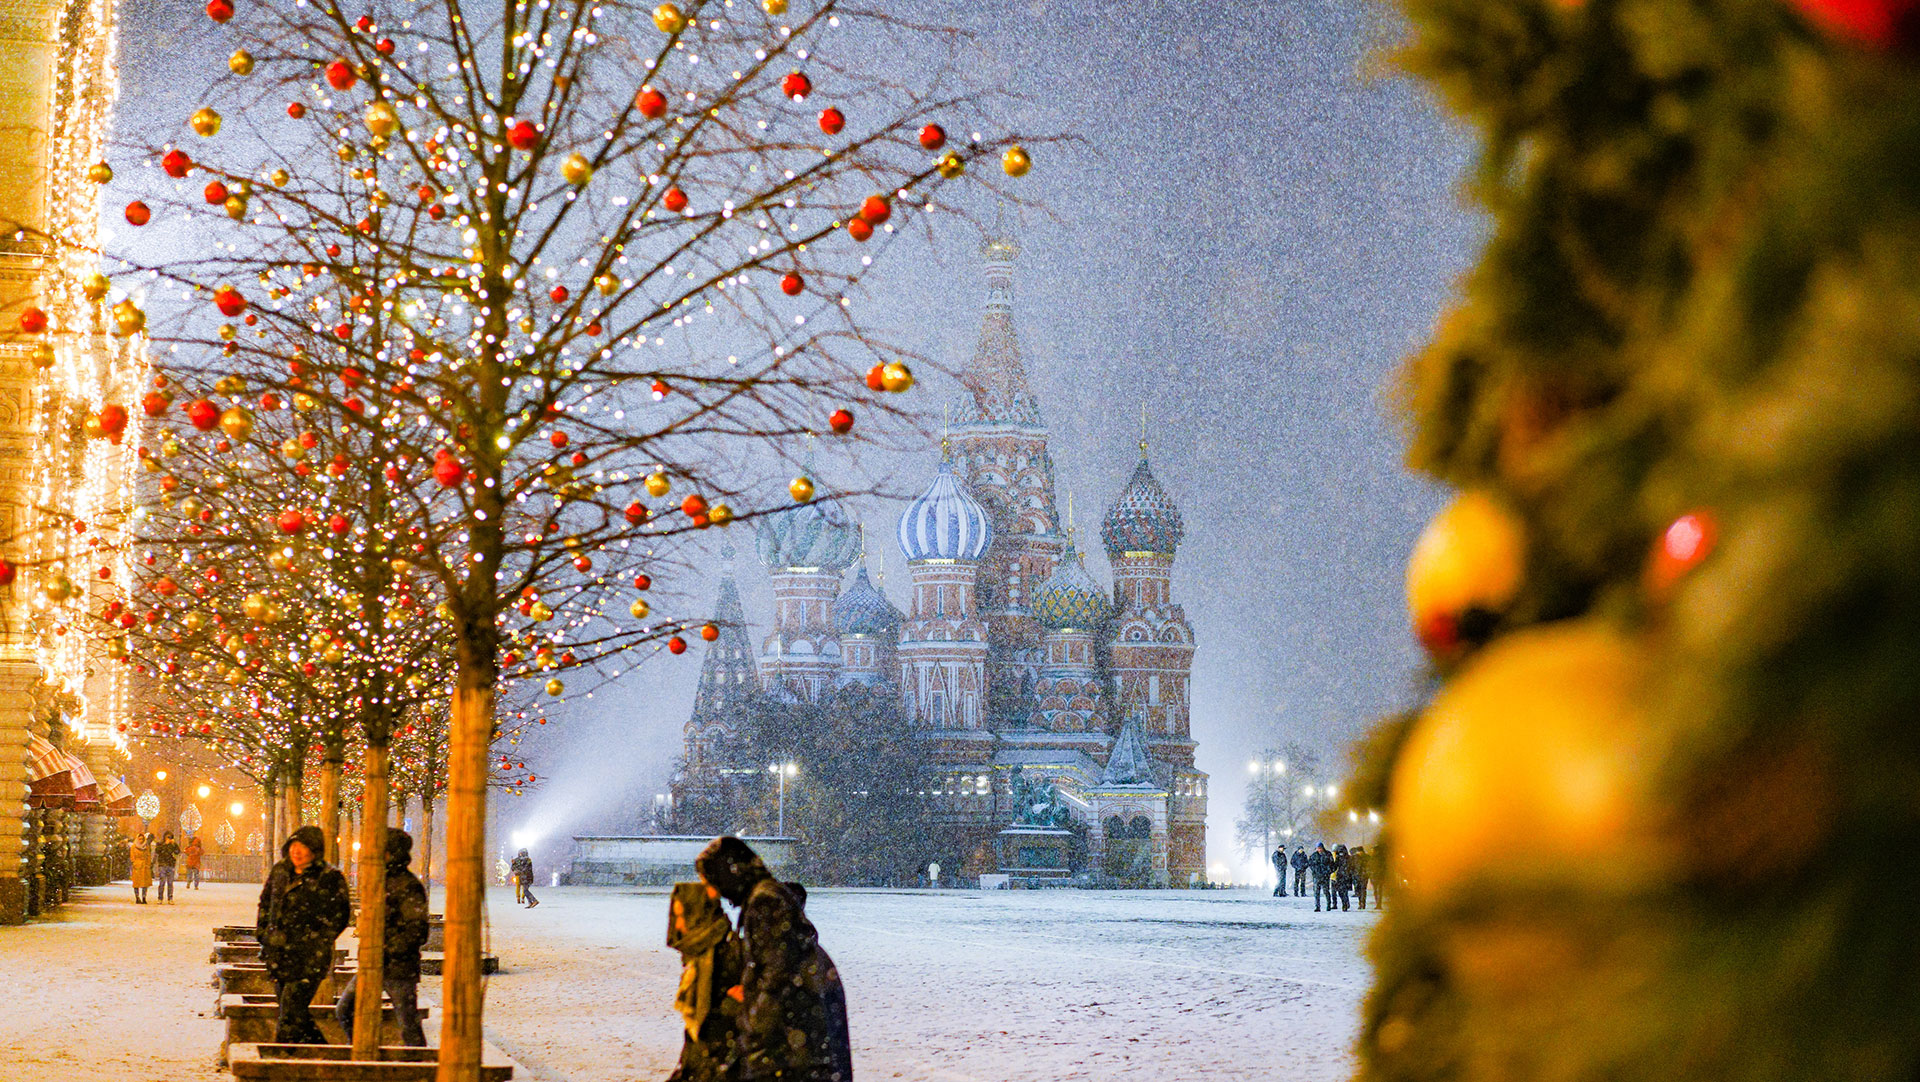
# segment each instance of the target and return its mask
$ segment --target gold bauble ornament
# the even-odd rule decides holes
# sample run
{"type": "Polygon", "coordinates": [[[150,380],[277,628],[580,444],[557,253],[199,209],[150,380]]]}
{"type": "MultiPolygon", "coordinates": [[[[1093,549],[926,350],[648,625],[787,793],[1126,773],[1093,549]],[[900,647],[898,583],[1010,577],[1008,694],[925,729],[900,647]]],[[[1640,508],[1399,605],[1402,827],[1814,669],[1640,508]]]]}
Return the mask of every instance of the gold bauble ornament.
{"type": "Polygon", "coordinates": [[[646,619],[650,613],[650,606],[645,599],[634,599],[629,608],[630,613],[634,619],[646,619]]]}
{"type": "Polygon", "coordinates": [[[94,183],[103,185],[111,182],[114,176],[114,171],[108,163],[103,161],[92,164],[87,171],[87,178],[94,183]]]}
{"type": "Polygon", "coordinates": [[[788,9],[788,0],[762,0],[762,8],[768,15],[777,17],[785,14],[788,9]]]}
{"type": "Polygon", "coordinates": [[[1520,520],[1489,494],[1473,491],[1464,492],[1430,521],[1413,548],[1406,574],[1407,607],[1416,634],[1429,650],[1445,655],[1475,636],[1470,625],[1477,619],[1490,624],[1512,601],[1521,586],[1525,565],[1526,537],[1520,520]]]}
{"type": "Polygon", "coordinates": [[[815,487],[813,482],[807,477],[803,475],[794,478],[789,485],[789,491],[793,500],[799,503],[806,503],[811,501],[815,494],[815,487]]]}
{"type": "Polygon", "coordinates": [[[223,202],[223,208],[231,219],[238,220],[243,219],[248,209],[248,201],[244,196],[237,194],[231,194],[223,202]]]}
{"type": "Polygon", "coordinates": [[[542,601],[536,601],[530,607],[529,614],[531,618],[537,622],[545,622],[551,619],[554,615],[552,608],[542,601]]]}
{"type": "Polygon", "coordinates": [[[561,171],[563,177],[568,183],[577,187],[585,185],[591,180],[594,170],[586,157],[578,152],[573,152],[562,162],[561,171]]]}
{"type": "Polygon", "coordinates": [[[203,503],[197,497],[189,496],[181,500],[178,507],[181,517],[185,519],[196,519],[204,508],[203,503]]]}
{"type": "Polygon", "coordinates": [[[34,357],[34,361],[37,368],[44,370],[52,368],[58,359],[55,347],[51,341],[41,341],[36,346],[34,357]]]}
{"type": "Polygon", "coordinates": [[[115,305],[112,312],[117,332],[123,336],[131,336],[141,332],[146,327],[146,313],[129,299],[120,302],[115,305]]]}
{"type": "Polygon", "coordinates": [[[391,103],[384,101],[375,101],[367,107],[364,117],[364,122],[369,131],[376,136],[385,136],[390,134],[398,127],[400,119],[397,111],[391,103]]]}
{"type": "Polygon", "coordinates": [[[328,664],[338,664],[343,661],[345,656],[343,648],[337,643],[330,643],[322,653],[322,660],[328,664]]]}
{"type": "Polygon", "coordinates": [[[296,438],[287,438],[280,446],[280,453],[291,462],[300,462],[306,458],[307,451],[296,438]]]}
{"type": "Polygon", "coordinates": [[[896,393],[906,391],[913,385],[914,379],[912,371],[905,363],[896,361],[886,364],[882,371],[882,382],[885,390],[896,393]]]}
{"type": "Polygon", "coordinates": [[[552,697],[559,697],[564,693],[565,687],[564,683],[558,678],[551,678],[545,682],[544,689],[547,694],[552,697]]]}
{"type": "Polygon", "coordinates": [[[268,609],[268,599],[262,593],[251,593],[244,598],[242,608],[243,613],[248,619],[257,621],[263,619],[268,609]]]}
{"type": "Polygon", "coordinates": [[[298,412],[312,412],[320,407],[318,401],[311,395],[305,392],[297,392],[293,398],[293,405],[298,412]]]}
{"type": "Polygon", "coordinates": [[[276,187],[283,187],[291,180],[291,175],[289,171],[284,168],[277,168],[269,174],[269,181],[276,187]]]}
{"type": "Polygon", "coordinates": [[[1649,781],[1656,750],[1641,698],[1647,662],[1642,646],[1595,619],[1536,627],[1493,642],[1444,688],[1416,723],[1394,766],[1388,819],[1394,832],[1394,869],[1410,896],[1428,900],[1449,896],[1483,880],[1575,882],[1629,887],[1658,859],[1649,804],[1649,781]]]}
{"type": "Polygon", "coordinates": [[[246,440],[253,430],[253,420],[248,410],[242,407],[235,406],[223,411],[219,420],[220,429],[235,442],[246,440]]]}
{"type": "Polygon", "coordinates": [[[445,622],[451,623],[455,618],[455,613],[449,602],[442,601],[435,605],[434,613],[437,618],[445,622]]]}
{"type": "Polygon", "coordinates": [[[1002,162],[1004,172],[1010,177],[1020,177],[1025,175],[1030,171],[1032,164],[1030,156],[1022,147],[1015,145],[1010,147],[1003,153],[1002,162]]]}
{"type": "Polygon", "coordinates": [[[518,324],[519,331],[524,334],[530,334],[534,333],[536,325],[533,319],[529,318],[521,318],[518,324]]]}
{"type": "Polygon", "coordinates": [[[94,416],[87,416],[82,423],[83,436],[90,440],[104,437],[105,432],[98,418],[94,416]]]}
{"type": "Polygon", "coordinates": [[[734,518],[734,513],[728,504],[721,502],[717,502],[708,507],[708,520],[711,525],[723,527],[730,523],[734,518]]]}
{"type": "Polygon", "coordinates": [[[665,496],[670,491],[671,483],[667,474],[663,471],[656,471],[647,476],[644,483],[646,490],[650,496],[657,497],[665,496]]]}
{"type": "Polygon", "coordinates": [[[82,281],[83,294],[90,300],[99,301],[105,298],[111,289],[111,280],[103,273],[95,272],[82,281]]]}
{"type": "Polygon", "coordinates": [[[659,31],[666,34],[677,34],[687,27],[687,19],[681,9],[674,3],[662,3],[653,10],[653,21],[659,31]]]}
{"type": "Polygon", "coordinates": [[[254,57],[245,49],[239,49],[232,53],[229,59],[229,70],[236,75],[244,77],[249,75],[253,72],[255,65],[254,57]]]}
{"type": "Polygon", "coordinates": [[[593,284],[602,295],[609,296],[617,292],[620,287],[621,283],[619,278],[609,273],[600,275],[593,280],[593,284]]]}
{"type": "Polygon", "coordinates": [[[193,610],[186,613],[182,620],[183,626],[190,632],[196,632],[203,628],[207,619],[204,613],[197,610],[193,610]]]}
{"type": "Polygon", "coordinates": [[[223,119],[220,113],[211,108],[203,106],[190,116],[190,128],[202,137],[211,137],[217,134],[221,127],[223,119]]]}
{"type": "Polygon", "coordinates": [[[938,160],[937,167],[942,177],[948,179],[954,179],[963,175],[965,171],[965,161],[956,153],[950,151],[938,160]]]}
{"type": "Polygon", "coordinates": [[[283,573],[289,570],[293,563],[292,556],[284,550],[275,550],[269,554],[268,561],[270,568],[277,572],[283,573]]]}
{"type": "Polygon", "coordinates": [[[232,341],[237,337],[238,329],[234,324],[228,323],[223,323],[217,327],[216,332],[218,337],[224,341],[232,341]]]}

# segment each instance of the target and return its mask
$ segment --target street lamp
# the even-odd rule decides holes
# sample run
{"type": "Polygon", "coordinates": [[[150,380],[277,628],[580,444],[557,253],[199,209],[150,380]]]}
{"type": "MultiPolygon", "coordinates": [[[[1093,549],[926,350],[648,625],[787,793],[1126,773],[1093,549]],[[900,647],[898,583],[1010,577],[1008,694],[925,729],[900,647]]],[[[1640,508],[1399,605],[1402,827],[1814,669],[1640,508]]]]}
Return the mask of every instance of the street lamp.
{"type": "Polygon", "coordinates": [[[212,791],[211,786],[203,783],[197,789],[197,795],[202,799],[206,799],[210,796],[212,791]]]}
{"type": "Polygon", "coordinates": [[[237,818],[243,815],[245,808],[244,802],[234,801],[229,808],[231,816],[237,818]]]}
{"type": "Polygon", "coordinates": [[[767,770],[777,776],[779,786],[777,835],[785,837],[784,822],[784,795],[787,777],[797,776],[798,765],[790,762],[785,764],[770,764],[767,770]]]}
{"type": "Polygon", "coordinates": [[[155,778],[157,781],[164,782],[168,776],[167,771],[163,769],[155,770],[155,778]]]}

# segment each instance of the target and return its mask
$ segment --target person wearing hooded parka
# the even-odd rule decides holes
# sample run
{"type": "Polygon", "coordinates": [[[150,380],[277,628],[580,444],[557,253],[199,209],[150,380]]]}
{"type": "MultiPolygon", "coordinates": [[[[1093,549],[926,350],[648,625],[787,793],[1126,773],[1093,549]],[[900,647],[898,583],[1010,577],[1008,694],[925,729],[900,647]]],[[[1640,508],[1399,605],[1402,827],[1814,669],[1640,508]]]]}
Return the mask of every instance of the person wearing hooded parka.
{"type": "Polygon", "coordinates": [[[741,1004],[730,992],[740,988],[743,962],[741,944],[718,900],[718,891],[705,883],[676,883],[670,902],[667,945],[681,953],[683,969],[675,1004],[684,1021],[684,1038],[680,1062],[667,1082],[720,1082],[731,1077],[728,1071],[737,1040],[737,1022],[741,1004]]]}
{"type": "MultiPolygon", "coordinates": [[[[388,827],[384,853],[384,884],[383,989],[392,1006],[402,1045],[424,1047],[427,1042],[417,1008],[422,950],[431,932],[425,884],[410,869],[413,839],[404,829],[388,827]]],[[[358,983],[350,981],[336,1002],[336,1020],[351,1033],[358,983]]]]}
{"type": "Polygon", "coordinates": [[[804,913],[804,895],[774,877],[746,842],[731,836],[714,839],[695,861],[701,880],[741,910],[739,930],[745,951],[739,997],[741,1010],[732,1077],[749,1082],[852,1082],[852,1063],[845,994],[835,965],[818,943],[818,933],[804,913]]]}
{"type": "Polygon", "coordinates": [[[325,861],[325,837],[320,827],[308,825],[296,829],[282,847],[283,859],[275,864],[263,888],[257,912],[256,932],[267,974],[275,983],[279,1008],[275,1039],[277,1043],[322,1044],[326,1041],[311,1015],[310,1006],[318,987],[333,969],[335,942],[351,921],[351,903],[345,875],[325,861]]]}

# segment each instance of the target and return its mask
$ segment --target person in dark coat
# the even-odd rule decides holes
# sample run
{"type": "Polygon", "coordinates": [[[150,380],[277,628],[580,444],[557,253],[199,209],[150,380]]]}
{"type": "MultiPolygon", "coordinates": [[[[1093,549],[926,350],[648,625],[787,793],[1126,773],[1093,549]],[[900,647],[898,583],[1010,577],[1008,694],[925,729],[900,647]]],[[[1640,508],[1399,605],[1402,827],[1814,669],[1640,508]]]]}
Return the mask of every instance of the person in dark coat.
{"type": "Polygon", "coordinates": [[[1350,853],[1350,857],[1355,895],[1359,909],[1364,911],[1367,907],[1368,892],[1371,876],[1371,859],[1363,845],[1356,845],[1350,853]]]}
{"type": "Polygon", "coordinates": [[[1309,858],[1307,848],[1302,844],[1296,848],[1291,858],[1291,864],[1294,874],[1294,896],[1305,897],[1307,893],[1307,883],[1309,858]]]}
{"type": "Polygon", "coordinates": [[[1323,843],[1318,843],[1313,853],[1307,858],[1306,867],[1313,880],[1315,912],[1321,912],[1323,900],[1327,909],[1331,911],[1334,901],[1331,888],[1331,880],[1335,863],[1333,855],[1328,851],[1323,843]]]}
{"type": "Polygon", "coordinates": [[[852,1066],[845,994],[836,967],[818,943],[817,931],[803,912],[804,899],[787,885],[776,880],[755,852],[737,837],[715,838],[695,861],[701,880],[741,910],[739,930],[745,948],[740,991],[741,1011],[733,1077],[743,1082],[852,1082],[852,1066]]]}
{"type": "Polygon", "coordinates": [[[1351,894],[1353,873],[1351,855],[1343,843],[1335,847],[1332,883],[1334,897],[1338,900],[1341,911],[1351,910],[1351,894]]]}
{"type": "MultiPolygon", "coordinates": [[[[429,936],[428,900],[424,884],[410,869],[412,838],[405,830],[389,827],[386,841],[384,882],[385,906],[382,979],[386,998],[391,1002],[403,1045],[425,1047],[427,1042],[418,1013],[418,984],[421,974],[421,951],[429,936]]],[[[351,1034],[358,982],[349,982],[336,1004],[336,1019],[351,1034]]]]}
{"type": "Polygon", "coordinates": [[[310,1015],[310,1005],[318,987],[334,967],[334,943],[350,922],[351,906],[345,875],[325,861],[325,837],[320,827],[310,825],[297,828],[282,846],[283,859],[275,864],[261,892],[256,921],[256,933],[267,974],[275,983],[279,1008],[275,1042],[321,1044],[326,1041],[310,1015]]]}
{"type": "Polygon", "coordinates": [[[1271,859],[1277,874],[1277,884],[1271,895],[1281,897],[1288,896],[1287,889],[1288,867],[1286,850],[1283,845],[1274,852],[1271,859]]]}
{"type": "Polygon", "coordinates": [[[530,888],[534,877],[534,866],[527,849],[521,849],[511,863],[510,868],[516,890],[516,902],[524,901],[528,909],[535,907],[540,904],[530,888]]]}
{"type": "Polygon", "coordinates": [[[155,879],[154,900],[171,904],[174,900],[174,888],[176,880],[176,871],[181,849],[172,831],[164,832],[162,840],[153,848],[153,866],[155,879]]]}
{"type": "Polygon", "coordinates": [[[731,1077],[729,1070],[737,1044],[737,1031],[744,960],[741,943],[719,902],[719,890],[705,883],[676,883],[670,903],[667,944],[681,954],[683,969],[675,1005],[685,1022],[681,1060],[667,1082],[720,1082],[731,1077]]]}

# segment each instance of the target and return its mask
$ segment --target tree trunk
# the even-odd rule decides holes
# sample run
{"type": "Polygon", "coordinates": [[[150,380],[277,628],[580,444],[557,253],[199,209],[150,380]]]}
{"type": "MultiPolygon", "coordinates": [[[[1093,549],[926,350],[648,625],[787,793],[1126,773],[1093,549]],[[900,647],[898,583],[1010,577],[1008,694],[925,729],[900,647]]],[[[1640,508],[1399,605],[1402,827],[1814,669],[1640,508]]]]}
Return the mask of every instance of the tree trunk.
{"type": "Polygon", "coordinates": [[[262,866],[261,877],[263,883],[270,875],[276,853],[284,833],[281,828],[284,811],[282,806],[281,787],[277,780],[273,780],[263,787],[264,797],[262,812],[264,836],[262,851],[262,866]]]}
{"type": "Polygon", "coordinates": [[[336,867],[344,868],[341,841],[341,785],[344,752],[329,748],[322,765],[319,782],[319,823],[325,836],[327,851],[323,857],[336,867]]]}
{"type": "Polygon", "coordinates": [[[303,805],[303,791],[304,778],[302,773],[292,773],[287,776],[282,785],[283,805],[283,816],[281,828],[284,835],[290,835],[302,825],[303,805]]]}
{"type": "Polygon", "coordinates": [[[421,796],[422,818],[421,838],[422,844],[419,874],[430,895],[431,891],[434,825],[434,803],[431,790],[433,782],[430,778],[427,784],[429,788],[423,791],[421,796]]]}
{"type": "Polygon", "coordinates": [[[359,881],[360,912],[357,930],[359,949],[352,1041],[352,1059],[366,1061],[378,1059],[383,989],[386,905],[385,882],[389,756],[388,747],[370,742],[366,750],[363,805],[360,824],[359,881]]]}
{"type": "Polygon", "coordinates": [[[447,807],[445,954],[442,988],[442,1029],[436,1082],[477,1082],[480,1075],[484,988],[482,972],[482,915],[486,883],[485,836],[488,755],[493,731],[494,687],[492,658],[462,657],[452,708],[447,807]]]}

